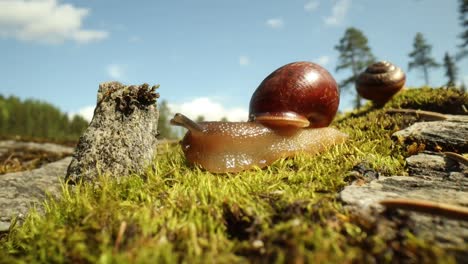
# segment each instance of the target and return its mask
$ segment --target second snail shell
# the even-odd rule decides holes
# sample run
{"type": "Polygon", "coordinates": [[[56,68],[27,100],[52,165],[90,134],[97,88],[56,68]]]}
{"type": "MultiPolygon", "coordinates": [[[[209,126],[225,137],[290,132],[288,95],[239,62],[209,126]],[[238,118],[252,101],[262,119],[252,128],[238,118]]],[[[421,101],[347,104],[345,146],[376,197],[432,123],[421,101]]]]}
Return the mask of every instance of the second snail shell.
{"type": "Polygon", "coordinates": [[[402,69],[387,61],[380,61],[371,65],[362,73],[358,77],[356,81],[356,88],[358,93],[364,98],[372,101],[378,105],[383,105],[404,86],[406,80],[406,76],[402,69]]]}

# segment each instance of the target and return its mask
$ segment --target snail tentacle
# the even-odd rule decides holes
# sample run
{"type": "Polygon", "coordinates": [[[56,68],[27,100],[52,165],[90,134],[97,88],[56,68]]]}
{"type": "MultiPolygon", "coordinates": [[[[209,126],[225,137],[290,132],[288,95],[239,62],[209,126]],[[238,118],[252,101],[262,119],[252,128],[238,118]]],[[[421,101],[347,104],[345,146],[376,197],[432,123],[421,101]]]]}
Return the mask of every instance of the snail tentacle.
{"type": "Polygon", "coordinates": [[[182,114],[178,113],[176,113],[174,117],[170,120],[170,124],[183,127],[189,130],[190,132],[195,133],[201,133],[204,131],[203,127],[186,116],[182,114]]]}

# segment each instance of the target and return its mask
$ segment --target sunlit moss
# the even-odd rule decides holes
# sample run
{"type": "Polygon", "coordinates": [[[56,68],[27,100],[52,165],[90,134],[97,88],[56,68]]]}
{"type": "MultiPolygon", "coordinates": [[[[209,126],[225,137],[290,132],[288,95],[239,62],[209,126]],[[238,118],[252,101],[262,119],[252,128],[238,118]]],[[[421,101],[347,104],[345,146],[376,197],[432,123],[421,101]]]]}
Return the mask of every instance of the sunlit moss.
{"type": "Polygon", "coordinates": [[[437,89],[433,89],[429,87],[424,87],[416,89],[409,88],[398,94],[384,107],[387,108],[397,107],[406,108],[411,108],[438,112],[450,114],[468,114],[468,93],[462,91],[458,89],[441,87],[437,89]]]}

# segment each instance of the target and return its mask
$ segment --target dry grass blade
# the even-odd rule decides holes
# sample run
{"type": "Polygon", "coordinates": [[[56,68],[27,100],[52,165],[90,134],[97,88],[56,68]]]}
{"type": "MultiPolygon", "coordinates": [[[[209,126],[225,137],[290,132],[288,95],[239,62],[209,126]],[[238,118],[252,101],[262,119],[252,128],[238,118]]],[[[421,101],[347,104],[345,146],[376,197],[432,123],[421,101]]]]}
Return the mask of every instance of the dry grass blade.
{"type": "Polygon", "coordinates": [[[407,199],[403,198],[401,199],[387,199],[380,201],[380,204],[387,208],[396,209],[400,209],[430,214],[443,216],[458,220],[468,221],[468,208],[444,203],[434,202],[425,200],[411,199],[407,199]]]}
{"type": "Polygon", "coordinates": [[[429,111],[410,109],[388,109],[387,108],[386,113],[391,114],[407,114],[416,116],[417,118],[429,121],[433,121],[446,120],[447,116],[443,114],[435,112],[429,111]]]}
{"type": "Polygon", "coordinates": [[[116,252],[118,251],[123,238],[123,236],[127,227],[127,225],[126,221],[122,221],[120,225],[117,237],[115,243],[114,247],[114,251],[116,252]]]}
{"type": "Polygon", "coordinates": [[[468,166],[468,159],[465,157],[457,153],[451,152],[443,152],[443,154],[447,157],[460,163],[466,166],[468,166]]]}

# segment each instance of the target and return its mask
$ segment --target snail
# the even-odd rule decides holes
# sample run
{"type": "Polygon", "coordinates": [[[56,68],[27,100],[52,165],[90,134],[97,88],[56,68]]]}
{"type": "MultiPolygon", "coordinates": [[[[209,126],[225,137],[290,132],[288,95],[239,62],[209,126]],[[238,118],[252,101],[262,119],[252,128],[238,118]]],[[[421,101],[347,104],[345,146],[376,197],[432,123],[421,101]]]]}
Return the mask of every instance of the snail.
{"type": "Polygon", "coordinates": [[[406,79],[405,73],[398,67],[387,61],[382,61],[369,65],[366,70],[359,75],[356,81],[356,89],[360,96],[373,102],[377,107],[381,107],[393,97],[404,86],[406,79]]]}
{"type": "Polygon", "coordinates": [[[284,65],[269,75],[258,87],[251,98],[249,113],[249,122],[195,122],[180,113],[175,114],[174,118],[170,121],[172,125],[186,127],[188,131],[181,142],[183,152],[190,163],[194,163],[213,173],[237,172],[249,169],[255,166],[262,168],[269,165],[278,159],[292,156],[302,152],[306,153],[315,154],[322,152],[333,145],[343,143],[348,136],[334,128],[328,127],[337,112],[339,100],[338,86],[332,76],[320,66],[310,62],[297,62],[284,65]]]}

